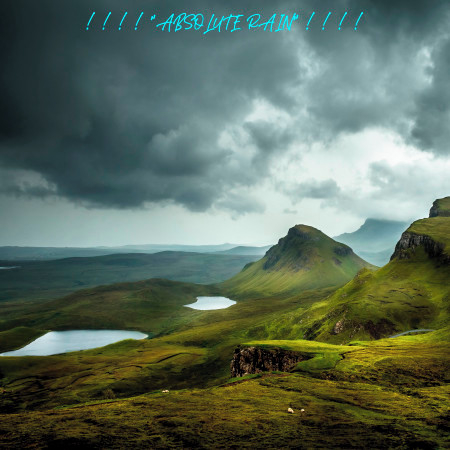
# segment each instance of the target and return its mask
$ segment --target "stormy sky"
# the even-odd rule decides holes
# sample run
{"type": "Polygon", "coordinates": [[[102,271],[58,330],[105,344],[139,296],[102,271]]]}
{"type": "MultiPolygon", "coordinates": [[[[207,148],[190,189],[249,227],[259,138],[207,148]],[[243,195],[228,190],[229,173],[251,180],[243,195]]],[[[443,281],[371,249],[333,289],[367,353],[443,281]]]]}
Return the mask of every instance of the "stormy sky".
{"type": "Polygon", "coordinates": [[[297,222],[313,225],[332,235],[356,229],[368,217],[409,220],[426,216],[433,200],[450,193],[450,1],[434,1],[205,1],[35,0],[3,0],[0,29],[0,245],[37,245],[80,246],[161,243],[273,243],[297,222]],[[226,32],[181,31],[176,33],[157,30],[154,24],[181,12],[219,15],[260,13],[263,19],[275,14],[300,14],[290,31],[270,32],[259,29],[226,32]],[[133,28],[141,10],[144,14],[137,30],[133,28]],[[120,32],[118,26],[126,10],[128,14],[120,32]],[[97,11],[87,31],[85,27],[93,11],[97,11]],[[363,10],[357,32],[352,27],[363,10]],[[322,23],[329,12],[333,13],[322,31],[322,23]],[[344,13],[348,13],[339,32],[338,25],[344,13]],[[103,32],[102,24],[110,10],[111,14],[103,32]],[[308,32],[305,24],[315,11],[308,32]]]}

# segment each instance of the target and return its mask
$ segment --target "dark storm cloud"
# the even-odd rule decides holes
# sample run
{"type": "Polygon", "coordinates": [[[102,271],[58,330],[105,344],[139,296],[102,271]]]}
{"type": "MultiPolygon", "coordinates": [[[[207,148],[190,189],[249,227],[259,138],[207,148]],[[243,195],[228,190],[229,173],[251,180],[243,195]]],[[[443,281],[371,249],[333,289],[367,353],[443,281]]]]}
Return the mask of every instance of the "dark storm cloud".
{"type": "MultiPolygon", "coordinates": [[[[20,168],[36,172],[55,185],[59,195],[96,207],[138,207],[147,202],[175,202],[196,211],[206,210],[217,202],[222,205],[245,204],[229,199],[228,189],[254,183],[257,175],[252,172],[252,161],[257,162],[260,177],[266,176],[271,150],[251,131],[258,125],[248,127],[260,154],[251,160],[217,143],[221,135],[227,128],[243,122],[254,98],[265,98],[273,104],[290,102],[284,90],[297,80],[296,63],[287,52],[279,52],[280,40],[267,35],[229,36],[203,36],[197,33],[179,35],[124,32],[86,32],[83,27],[92,10],[112,10],[117,18],[123,4],[107,2],[77,2],[63,8],[56,2],[44,1],[35,3],[15,2],[6,9],[2,17],[3,35],[2,60],[7,62],[2,72],[2,82],[0,134],[0,156],[3,167],[20,168]]],[[[151,5],[161,18],[178,9],[174,3],[160,2],[151,5]]],[[[207,10],[206,3],[196,2],[197,10],[207,10]]],[[[132,9],[149,8],[148,3],[135,4],[132,9]]]]}
{"type": "MultiPolygon", "coordinates": [[[[240,213],[263,210],[264,206],[240,191],[261,182],[271,174],[272,164],[296,139],[309,142],[329,140],[341,132],[354,132],[372,126],[392,127],[424,149],[442,154],[448,152],[448,99],[440,93],[448,91],[449,47],[443,26],[448,24],[448,2],[340,2],[321,3],[319,12],[347,10],[353,21],[361,10],[367,11],[358,33],[331,31],[339,17],[330,19],[330,33],[306,32],[300,27],[290,33],[194,33],[173,34],[144,31],[99,31],[100,12],[112,11],[109,27],[117,27],[124,10],[155,11],[161,18],[173,11],[232,12],[285,12],[317,8],[317,2],[289,2],[263,7],[261,2],[218,2],[141,2],[81,1],[73,2],[9,0],[3,3],[1,16],[0,165],[9,170],[23,169],[41,177],[49,187],[0,181],[3,191],[20,195],[58,195],[91,207],[137,208],[149,202],[178,203],[195,212],[214,207],[240,213]],[[256,101],[263,101],[291,117],[289,127],[269,119],[245,121],[256,101]],[[84,28],[92,10],[99,12],[88,33],[84,28]],[[430,68],[426,74],[422,69],[429,50],[430,68]]],[[[337,185],[301,182],[301,195],[318,198],[336,194],[337,185]]]]}
{"type": "Polygon", "coordinates": [[[422,148],[433,151],[440,154],[450,154],[450,44],[450,38],[447,38],[438,44],[433,51],[433,67],[428,71],[431,78],[431,84],[416,98],[415,123],[412,132],[413,140],[422,148]]]}
{"type": "MultiPolygon", "coordinates": [[[[311,141],[316,141],[319,134],[324,139],[332,140],[340,132],[356,132],[368,127],[385,127],[398,131],[407,142],[417,136],[415,142],[421,149],[439,153],[449,153],[449,149],[443,150],[437,143],[438,136],[430,143],[421,131],[424,127],[421,121],[431,113],[441,137],[448,119],[441,113],[435,114],[437,103],[432,96],[446,87],[444,81],[438,77],[433,77],[429,86],[430,71],[427,66],[443,67],[442,55],[434,50],[448,34],[450,3],[443,1],[362,1],[346,3],[351,11],[365,11],[357,38],[351,34],[343,34],[337,39],[331,39],[325,34],[306,34],[309,45],[320,68],[305,89],[310,116],[311,141]],[[431,52],[429,62],[426,57],[431,52]],[[414,131],[411,135],[411,123],[414,131]]],[[[448,58],[448,47],[445,52],[448,58]]]]}

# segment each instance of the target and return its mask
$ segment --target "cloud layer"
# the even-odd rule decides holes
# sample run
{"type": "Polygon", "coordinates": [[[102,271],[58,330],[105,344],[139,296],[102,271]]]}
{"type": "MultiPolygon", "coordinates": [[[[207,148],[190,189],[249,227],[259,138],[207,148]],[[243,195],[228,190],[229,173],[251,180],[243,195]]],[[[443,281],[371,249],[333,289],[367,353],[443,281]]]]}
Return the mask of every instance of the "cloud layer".
{"type": "MultiPolygon", "coordinates": [[[[152,203],[181,205],[191,211],[224,210],[234,215],[264,211],[265,201],[252,194],[252,188],[284,178],[279,163],[297,154],[298,159],[317,143],[331,147],[339,136],[378,127],[398,134],[407,143],[439,157],[449,156],[450,128],[450,39],[448,31],[450,4],[446,2],[342,2],[337,10],[336,2],[323,3],[317,17],[329,10],[337,13],[329,21],[326,33],[317,25],[308,32],[304,30],[304,21],[288,33],[245,32],[203,34],[191,32],[181,34],[125,31],[85,31],[84,26],[92,10],[112,12],[110,26],[116,26],[126,4],[117,1],[73,2],[6,0],[0,22],[3,45],[0,49],[2,65],[0,92],[0,165],[5,175],[0,182],[0,190],[8,195],[59,196],[92,208],[139,208],[152,203]],[[341,11],[349,10],[349,20],[366,11],[357,33],[349,27],[338,33],[337,26],[341,11]]],[[[276,9],[267,2],[205,2],[189,2],[189,10],[219,13],[260,11],[268,16],[273,12],[312,12],[315,2],[278,2],[276,9]]],[[[314,174],[301,173],[288,185],[277,182],[271,187],[291,197],[294,188],[298,198],[335,199],[343,194],[335,179],[315,179],[314,174]]],[[[176,2],[154,1],[151,6],[160,18],[184,9],[176,2]]],[[[371,166],[371,174],[386,173],[385,192],[399,187],[386,166],[371,166]]],[[[149,10],[149,2],[133,2],[133,10],[149,10]]]]}

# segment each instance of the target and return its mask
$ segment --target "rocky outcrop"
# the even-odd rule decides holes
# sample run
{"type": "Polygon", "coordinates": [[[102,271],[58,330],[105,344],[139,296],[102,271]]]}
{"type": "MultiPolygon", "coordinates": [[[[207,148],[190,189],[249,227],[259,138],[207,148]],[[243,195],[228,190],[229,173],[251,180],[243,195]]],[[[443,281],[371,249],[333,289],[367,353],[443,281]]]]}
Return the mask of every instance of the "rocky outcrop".
{"type": "Polygon", "coordinates": [[[337,322],[334,326],[331,334],[337,335],[346,331],[350,330],[349,337],[351,339],[360,332],[365,332],[369,334],[372,339],[379,339],[388,336],[396,331],[395,325],[390,321],[384,318],[375,323],[371,320],[363,323],[356,320],[348,320],[344,317],[337,322]]]}
{"type": "Polygon", "coordinates": [[[433,204],[429,212],[429,216],[430,218],[434,217],[438,217],[439,215],[439,210],[438,201],[436,200],[433,204]]]}
{"type": "Polygon", "coordinates": [[[336,334],[335,335],[339,334],[344,331],[345,318],[344,320],[344,318],[340,320],[335,324],[332,334],[336,334]]]}
{"type": "Polygon", "coordinates": [[[404,232],[396,245],[395,250],[391,257],[391,261],[395,258],[402,259],[409,259],[415,252],[416,248],[422,246],[429,257],[441,259],[445,262],[450,262],[448,256],[444,254],[444,245],[435,241],[429,236],[417,234],[409,232],[404,232]]]}
{"type": "Polygon", "coordinates": [[[312,357],[296,352],[279,348],[273,349],[267,349],[256,347],[247,347],[243,348],[236,348],[231,363],[231,377],[241,377],[248,374],[252,374],[264,372],[276,371],[289,372],[295,367],[297,363],[303,360],[309,359],[312,357]]]}
{"type": "Polygon", "coordinates": [[[443,199],[438,199],[434,201],[429,213],[429,218],[436,217],[450,217],[450,210],[448,207],[449,203],[450,203],[449,199],[450,197],[447,197],[443,199]],[[445,207],[444,203],[445,203],[447,207],[445,207]]]}

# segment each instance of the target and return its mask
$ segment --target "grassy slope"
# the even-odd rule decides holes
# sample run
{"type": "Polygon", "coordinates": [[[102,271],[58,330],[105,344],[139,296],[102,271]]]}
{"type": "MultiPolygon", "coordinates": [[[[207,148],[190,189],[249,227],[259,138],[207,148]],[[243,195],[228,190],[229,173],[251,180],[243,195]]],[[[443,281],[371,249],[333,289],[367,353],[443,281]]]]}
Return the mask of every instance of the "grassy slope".
{"type": "Polygon", "coordinates": [[[358,327],[367,319],[374,322],[387,317],[401,330],[423,326],[444,327],[448,322],[448,266],[439,266],[419,248],[411,260],[394,261],[376,272],[364,270],[352,281],[334,293],[331,289],[288,296],[289,287],[281,296],[242,301],[227,310],[205,312],[191,311],[183,306],[200,292],[219,293],[223,286],[216,288],[157,280],[88,290],[53,302],[45,312],[27,311],[28,328],[10,330],[17,340],[28,339],[37,328],[67,328],[75,322],[81,326],[132,324],[138,329],[159,333],[159,337],[142,341],[126,341],[99,349],[50,357],[0,358],[0,378],[5,391],[0,396],[0,409],[5,412],[41,409],[95,400],[101,403],[52,411],[0,416],[0,444],[16,448],[52,441],[57,445],[85,445],[102,447],[195,446],[298,446],[362,448],[384,447],[443,448],[447,446],[448,408],[449,328],[428,334],[369,342],[356,342],[346,346],[298,340],[307,333],[319,339],[338,343],[370,337],[366,329],[358,327]],[[313,354],[314,358],[299,363],[295,373],[252,378],[247,381],[219,387],[229,377],[229,363],[235,346],[244,342],[272,347],[285,347],[313,354]],[[344,318],[349,327],[335,335],[330,333],[335,323],[344,318]],[[156,392],[128,399],[124,397],[167,388],[172,392],[167,395],[156,392]],[[121,399],[109,402],[100,400],[111,392],[121,399]],[[287,415],[288,406],[297,410],[294,415],[287,415]],[[268,337],[295,341],[267,341],[268,337]]]}
{"type": "Polygon", "coordinates": [[[208,254],[177,252],[162,252],[154,254],[119,254],[95,257],[71,258],[53,261],[45,261],[13,263],[22,266],[18,269],[6,270],[0,270],[0,302],[9,300],[46,299],[58,297],[83,288],[120,282],[135,281],[152,278],[163,278],[180,281],[207,284],[223,281],[237,273],[246,263],[256,260],[256,256],[229,255],[223,254],[208,254]]]}
{"type": "Polygon", "coordinates": [[[418,251],[415,260],[394,261],[375,272],[363,270],[351,281],[327,298],[314,304],[307,310],[300,310],[279,316],[275,321],[255,327],[247,333],[249,337],[261,337],[294,339],[304,337],[335,343],[345,343],[352,339],[371,339],[417,328],[431,328],[436,329],[448,324],[449,315],[450,289],[448,281],[450,277],[450,270],[448,266],[436,269],[435,262],[431,261],[422,251],[418,251]],[[342,331],[334,335],[334,327],[338,322],[342,322],[342,331]]]}
{"type": "Polygon", "coordinates": [[[50,440],[54,446],[80,446],[117,448],[131,446],[139,448],[152,447],[195,447],[246,448],[250,447],[363,448],[447,448],[449,444],[448,431],[449,394],[447,369],[450,362],[448,353],[449,335],[448,331],[439,333],[384,340],[347,347],[319,344],[306,341],[282,342],[258,342],[253,344],[274,347],[286,347],[296,350],[329,355],[345,355],[344,359],[338,358],[328,368],[323,365],[299,368],[297,373],[251,376],[241,381],[206,389],[172,390],[166,395],[159,391],[128,399],[109,400],[57,410],[0,416],[0,444],[12,448],[23,448],[29,446],[45,446],[50,440]],[[287,414],[288,407],[294,408],[294,414],[287,414]]]}
{"type": "Polygon", "coordinates": [[[168,386],[173,387],[204,386],[227,380],[229,373],[230,356],[236,346],[246,338],[246,331],[253,326],[275,319],[280,313],[305,308],[329,294],[330,290],[306,292],[290,298],[272,298],[241,301],[227,309],[214,311],[196,311],[182,306],[194,301],[196,295],[213,295],[219,293],[211,287],[159,280],[151,280],[143,282],[108,286],[80,292],[35,308],[14,320],[2,323],[6,330],[0,334],[0,349],[4,351],[22,346],[44,330],[83,328],[104,328],[135,329],[156,335],[153,339],[116,344],[103,349],[46,357],[0,357],[0,382],[8,390],[8,395],[0,396],[0,409],[9,411],[30,408],[56,406],[78,402],[101,398],[103,390],[110,388],[124,396],[137,394],[168,386]],[[161,356],[162,347],[169,353],[161,356]],[[122,371],[117,367],[132,367],[122,371]],[[137,360],[131,355],[137,353],[137,360]]]}
{"type": "Polygon", "coordinates": [[[197,295],[216,295],[220,293],[215,287],[157,279],[153,279],[134,283],[122,283],[78,291],[65,297],[13,311],[7,316],[3,316],[0,322],[0,330],[6,331],[19,326],[24,326],[32,328],[57,330],[72,329],[133,329],[152,334],[158,334],[164,329],[169,330],[200,313],[182,305],[195,302],[197,295]]]}
{"type": "Polygon", "coordinates": [[[348,281],[363,267],[372,267],[352,252],[344,245],[338,243],[315,228],[302,225],[297,225],[274,247],[261,260],[247,265],[242,271],[232,278],[221,284],[221,288],[232,295],[247,296],[262,296],[279,295],[283,293],[287,295],[309,289],[314,289],[332,286],[338,286],[348,281]],[[342,249],[346,254],[336,253],[335,249],[342,249]],[[296,236],[293,230],[301,232],[301,236],[296,236]]]}
{"type": "MultiPolygon", "coordinates": [[[[309,309],[282,315],[273,322],[258,326],[248,332],[248,337],[259,338],[295,339],[303,337],[335,343],[345,343],[352,339],[373,339],[416,328],[440,328],[448,324],[450,312],[450,266],[439,259],[430,258],[421,246],[411,252],[409,259],[395,259],[377,271],[362,270],[354,279],[336,291],[328,298],[315,304],[309,309]],[[334,330],[338,323],[340,330],[334,330]]],[[[448,251],[448,241],[450,234],[450,217],[434,217],[417,221],[408,228],[408,232],[427,235],[435,241],[445,245],[444,251],[448,251]]]]}

